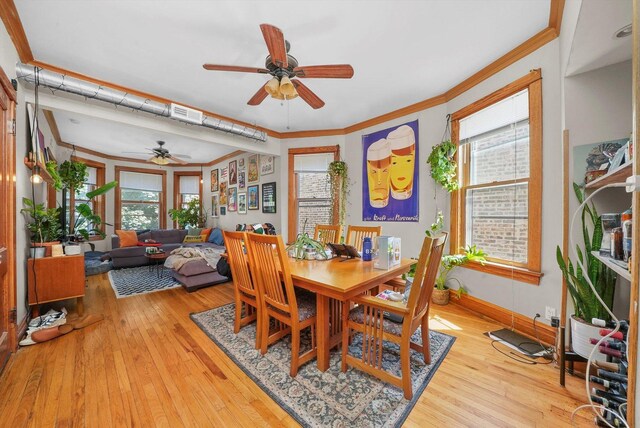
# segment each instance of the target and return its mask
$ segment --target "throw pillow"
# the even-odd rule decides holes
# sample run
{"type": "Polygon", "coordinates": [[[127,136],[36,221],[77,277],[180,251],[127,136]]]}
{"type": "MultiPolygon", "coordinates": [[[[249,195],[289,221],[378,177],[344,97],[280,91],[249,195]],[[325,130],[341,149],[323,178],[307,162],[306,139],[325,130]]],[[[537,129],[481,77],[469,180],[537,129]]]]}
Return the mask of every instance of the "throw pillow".
{"type": "Polygon", "coordinates": [[[120,247],[130,247],[137,246],[138,238],[135,230],[116,230],[116,233],[119,238],[120,242],[120,247]]]}
{"type": "Polygon", "coordinates": [[[208,242],[218,245],[224,245],[224,240],[222,232],[219,228],[214,228],[211,232],[209,237],[208,242]]]}
{"type": "Polygon", "coordinates": [[[197,236],[201,234],[202,229],[200,228],[189,228],[187,234],[189,236],[197,236]]]}
{"type": "Polygon", "coordinates": [[[184,237],[183,243],[200,243],[205,242],[202,237],[201,235],[194,236],[192,235],[188,235],[184,237]]]}
{"type": "Polygon", "coordinates": [[[207,241],[212,230],[212,228],[203,228],[200,234],[203,238],[203,242],[207,242],[207,241]]]}

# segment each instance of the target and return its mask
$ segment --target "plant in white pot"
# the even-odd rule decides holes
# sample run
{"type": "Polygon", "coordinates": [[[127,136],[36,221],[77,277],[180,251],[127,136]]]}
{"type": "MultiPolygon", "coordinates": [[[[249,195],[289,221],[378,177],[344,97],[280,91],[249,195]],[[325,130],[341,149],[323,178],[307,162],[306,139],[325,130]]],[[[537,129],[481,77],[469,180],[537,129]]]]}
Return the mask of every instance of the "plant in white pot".
{"type": "MultiPolygon", "coordinates": [[[[591,251],[599,251],[603,236],[601,219],[594,205],[585,205],[582,211],[583,248],[576,244],[576,250],[580,261],[585,268],[585,271],[573,263],[569,258],[565,261],[561,249],[557,246],[557,261],[566,283],[575,311],[571,318],[571,342],[573,351],[587,359],[594,345],[588,340],[593,337],[598,338],[600,327],[592,324],[591,320],[595,318],[607,321],[611,320],[609,314],[599,302],[588,283],[584,274],[586,270],[589,279],[593,284],[598,294],[609,308],[612,308],[617,274],[592,255],[591,251]]],[[[582,204],[584,200],[584,191],[574,182],[574,191],[578,200],[582,204]]],[[[606,358],[603,354],[595,353],[594,358],[601,361],[606,358]]]]}

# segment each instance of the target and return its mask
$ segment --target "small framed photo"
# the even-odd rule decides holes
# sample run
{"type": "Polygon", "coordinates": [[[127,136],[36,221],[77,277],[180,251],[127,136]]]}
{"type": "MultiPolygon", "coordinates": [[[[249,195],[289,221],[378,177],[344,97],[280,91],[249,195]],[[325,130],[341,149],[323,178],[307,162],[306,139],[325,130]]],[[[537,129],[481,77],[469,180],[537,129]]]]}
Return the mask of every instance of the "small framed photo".
{"type": "Polygon", "coordinates": [[[273,155],[261,155],[260,157],[261,175],[266,175],[270,174],[274,172],[274,165],[275,159],[273,155]]]}
{"type": "Polygon", "coordinates": [[[226,207],[222,206],[220,206],[220,215],[222,216],[226,215],[226,207]]]}
{"type": "Polygon", "coordinates": [[[211,192],[215,192],[219,191],[219,170],[214,168],[211,172],[211,192]]]}
{"type": "Polygon", "coordinates": [[[211,218],[215,218],[219,217],[219,194],[215,194],[211,196],[211,218]]]}
{"type": "Polygon", "coordinates": [[[245,192],[240,192],[242,193],[238,193],[238,214],[247,214],[247,193],[245,192]]]}
{"type": "Polygon", "coordinates": [[[240,189],[244,189],[246,185],[245,176],[245,171],[238,171],[238,186],[240,189]]]}
{"type": "Polygon", "coordinates": [[[237,161],[234,160],[229,163],[229,184],[230,186],[238,184],[237,183],[237,161]]]}
{"type": "Polygon", "coordinates": [[[259,173],[258,156],[259,155],[255,154],[248,157],[248,183],[254,183],[259,181],[259,173]]]}
{"type": "Polygon", "coordinates": [[[251,210],[258,210],[259,208],[259,186],[257,185],[253,185],[248,187],[248,209],[251,210]]]}
{"type": "Polygon", "coordinates": [[[231,187],[229,188],[228,197],[228,210],[229,212],[233,212],[237,211],[237,188],[235,187],[231,187]]]}
{"type": "Polygon", "coordinates": [[[228,167],[227,167],[220,169],[220,181],[227,181],[228,173],[228,167]]]}
{"type": "Polygon", "coordinates": [[[238,161],[238,169],[240,170],[244,170],[245,166],[245,158],[240,158],[238,161]]]}
{"type": "Polygon", "coordinates": [[[277,203],[276,194],[276,182],[271,182],[262,184],[262,213],[276,213],[276,201],[277,203]]]}
{"type": "Polygon", "coordinates": [[[226,181],[224,182],[220,182],[219,198],[219,202],[221,206],[227,205],[227,183],[226,181]]]}

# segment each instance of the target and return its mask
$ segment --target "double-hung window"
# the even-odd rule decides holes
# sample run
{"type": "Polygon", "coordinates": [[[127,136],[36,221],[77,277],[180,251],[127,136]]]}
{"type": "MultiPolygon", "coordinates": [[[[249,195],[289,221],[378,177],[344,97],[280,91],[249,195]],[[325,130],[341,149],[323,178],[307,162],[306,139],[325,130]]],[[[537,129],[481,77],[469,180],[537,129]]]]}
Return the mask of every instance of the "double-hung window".
{"type": "Polygon", "coordinates": [[[136,230],[165,228],[164,190],[166,177],[164,170],[160,173],[152,172],[143,172],[139,169],[128,170],[123,167],[116,167],[116,174],[119,185],[116,204],[116,229],[136,230]]]}
{"type": "Polygon", "coordinates": [[[452,115],[452,138],[458,146],[458,162],[459,190],[453,193],[452,216],[452,249],[474,245],[487,252],[489,262],[484,266],[474,263],[469,267],[532,283],[538,283],[540,275],[540,228],[542,163],[541,158],[541,80],[539,71],[534,71],[523,78],[452,115]]]}
{"type": "Polygon", "coordinates": [[[296,182],[296,206],[298,223],[297,228],[297,233],[307,233],[312,237],[316,224],[332,224],[333,204],[331,198],[328,171],[328,166],[334,159],[334,153],[319,153],[317,154],[306,154],[296,155],[294,161],[294,171],[296,182]]]}

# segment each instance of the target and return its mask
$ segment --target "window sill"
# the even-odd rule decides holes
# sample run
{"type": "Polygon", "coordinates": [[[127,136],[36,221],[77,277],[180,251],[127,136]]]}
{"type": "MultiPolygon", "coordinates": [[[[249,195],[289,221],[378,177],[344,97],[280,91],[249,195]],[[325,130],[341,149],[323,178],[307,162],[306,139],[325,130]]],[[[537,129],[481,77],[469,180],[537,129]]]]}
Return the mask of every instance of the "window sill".
{"type": "Polygon", "coordinates": [[[525,268],[490,262],[486,262],[483,264],[476,262],[470,262],[460,267],[483,272],[535,285],[539,285],[540,279],[544,274],[540,272],[533,271],[525,268]]]}

